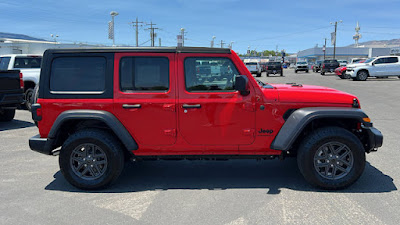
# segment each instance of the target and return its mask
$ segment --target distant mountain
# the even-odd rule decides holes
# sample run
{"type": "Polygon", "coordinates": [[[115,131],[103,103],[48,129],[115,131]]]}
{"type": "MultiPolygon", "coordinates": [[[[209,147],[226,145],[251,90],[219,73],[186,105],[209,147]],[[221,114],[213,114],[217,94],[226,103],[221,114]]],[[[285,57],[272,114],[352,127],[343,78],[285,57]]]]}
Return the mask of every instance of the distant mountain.
{"type": "MultiPolygon", "coordinates": [[[[359,43],[360,46],[366,46],[364,47],[375,46],[383,46],[381,47],[388,46],[386,47],[400,46],[400,39],[394,39],[390,40],[376,40],[364,42],[359,43]]],[[[347,47],[354,47],[354,45],[350,45],[347,47]]]]}
{"type": "Polygon", "coordinates": [[[17,39],[29,40],[40,41],[45,41],[47,40],[32,37],[27,35],[19,34],[10,33],[0,32],[0,38],[4,38],[17,39]]]}

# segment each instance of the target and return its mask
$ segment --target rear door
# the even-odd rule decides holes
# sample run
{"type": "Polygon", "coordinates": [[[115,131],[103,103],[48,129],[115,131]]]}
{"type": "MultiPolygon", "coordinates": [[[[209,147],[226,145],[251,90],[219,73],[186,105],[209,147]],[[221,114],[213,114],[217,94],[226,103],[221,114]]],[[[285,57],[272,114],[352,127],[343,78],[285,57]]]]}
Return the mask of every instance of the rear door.
{"type": "Polygon", "coordinates": [[[116,53],[115,56],[114,81],[114,110],[118,118],[124,125],[135,139],[141,149],[154,149],[154,146],[164,146],[173,145],[176,140],[176,110],[175,67],[175,53],[116,53]]]}
{"type": "Polygon", "coordinates": [[[192,146],[197,146],[214,150],[218,149],[228,151],[237,151],[239,145],[244,145],[253,143],[254,139],[255,119],[255,99],[252,94],[245,96],[240,95],[234,88],[234,83],[235,75],[240,75],[232,60],[224,54],[197,54],[183,53],[178,55],[179,81],[179,96],[178,103],[179,131],[185,141],[192,146]],[[196,72],[195,65],[199,63],[204,64],[211,61],[217,64],[220,72],[212,81],[199,79],[200,75],[196,72]]]}

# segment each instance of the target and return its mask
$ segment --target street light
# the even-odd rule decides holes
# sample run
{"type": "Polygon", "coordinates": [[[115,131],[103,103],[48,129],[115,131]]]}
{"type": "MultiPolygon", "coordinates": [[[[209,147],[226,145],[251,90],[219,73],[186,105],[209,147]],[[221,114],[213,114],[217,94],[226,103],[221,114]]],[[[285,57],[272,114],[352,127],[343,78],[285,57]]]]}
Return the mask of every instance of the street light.
{"type": "Polygon", "coordinates": [[[234,41],[231,41],[229,45],[229,48],[232,49],[234,41]]]}
{"type": "Polygon", "coordinates": [[[214,42],[216,38],[216,36],[212,36],[211,44],[211,48],[215,47],[214,46],[214,42]]]}
{"type": "Polygon", "coordinates": [[[119,15],[119,13],[115,11],[111,11],[110,14],[112,18],[111,25],[109,23],[109,39],[112,39],[113,41],[113,47],[115,46],[115,42],[114,29],[114,17],[119,15]]]}
{"type": "Polygon", "coordinates": [[[54,42],[56,43],[57,42],[56,39],[57,38],[60,36],[56,34],[50,34],[51,37],[54,38],[54,42]]]}
{"type": "Polygon", "coordinates": [[[344,22],[341,20],[340,21],[330,22],[330,24],[335,26],[335,28],[334,37],[332,34],[331,38],[334,39],[330,41],[333,41],[334,45],[334,50],[333,59],[335,59],[336,53],[336,47],[337,27],[338,22],[340,23],[344,22]]]}

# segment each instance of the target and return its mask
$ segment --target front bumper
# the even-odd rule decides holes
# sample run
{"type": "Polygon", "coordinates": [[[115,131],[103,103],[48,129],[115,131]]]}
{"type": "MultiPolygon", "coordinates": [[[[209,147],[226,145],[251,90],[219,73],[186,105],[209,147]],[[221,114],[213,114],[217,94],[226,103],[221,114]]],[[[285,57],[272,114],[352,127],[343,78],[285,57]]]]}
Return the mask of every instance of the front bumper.
{"type": "Polygon", "coordinates": [[[363,127],[363,128],[366,132],[368,136],[368,140],[369,140],[366,147],[366,152],[368,153],[373,151],[377,151],[377,148],[381,147],[383,143],[383,136],[381,132],[377,129],[371,126],[372,127],[363,127]]]}
{"type": "Polygon", "coordinates": [[[53,139],[43,138],[41,138],[39,134],[35,136],[34,136],[29,139],[29,145],[31,149],[31,150],[44,154],[48,155],[52,155],[54,154],[53,149],[53,139]]]}
{"type": "Polygon", "coordinates": [[[354,70],[348,71],[350,70],[346,70],[346,74],[352,77],[356,77],[355,76],[354,70]]]}

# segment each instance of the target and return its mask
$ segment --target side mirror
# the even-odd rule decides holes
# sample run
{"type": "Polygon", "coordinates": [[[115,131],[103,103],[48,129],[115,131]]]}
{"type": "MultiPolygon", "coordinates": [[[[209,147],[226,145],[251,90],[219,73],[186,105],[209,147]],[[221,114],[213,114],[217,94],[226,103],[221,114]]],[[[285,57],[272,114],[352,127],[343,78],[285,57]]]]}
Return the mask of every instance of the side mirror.
{"type": "Polygon", "coordinates": [[[246,96],[250,93],[249,88],[248,80],[247,76],[243,75],[237,75],[235,78],[235,88],[241,95],[246,96]]]}

